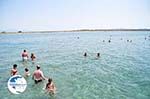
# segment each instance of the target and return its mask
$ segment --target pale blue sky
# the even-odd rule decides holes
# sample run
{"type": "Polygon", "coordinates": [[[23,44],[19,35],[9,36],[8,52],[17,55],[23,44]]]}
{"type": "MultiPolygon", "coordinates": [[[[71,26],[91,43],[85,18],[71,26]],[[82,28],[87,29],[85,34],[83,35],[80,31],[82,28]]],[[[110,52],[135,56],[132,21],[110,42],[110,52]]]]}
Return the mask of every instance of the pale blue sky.
{"type": "Polygon", "coordinates": [[[32,30],[63,30],[78,29],[82,29],[109,28],[150,28],[150,0],[0,0],[0,31],[14,31],[21,30],[25,31],[32,30]]]}

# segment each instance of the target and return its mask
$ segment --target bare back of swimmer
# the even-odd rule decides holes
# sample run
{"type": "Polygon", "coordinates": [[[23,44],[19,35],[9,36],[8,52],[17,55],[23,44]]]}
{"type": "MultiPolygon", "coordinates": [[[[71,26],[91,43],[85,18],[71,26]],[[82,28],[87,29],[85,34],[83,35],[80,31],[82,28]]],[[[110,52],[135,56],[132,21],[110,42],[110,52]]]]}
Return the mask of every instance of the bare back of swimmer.
{"type": "Polygon", "coordinates": [[[35,70],[32,77],[37,85],[38,82],[41,82],[43,80],[48,79],[44,77],[43,73],[40,69],[40,66],[37,66],[37,70],[35,70]]]}
{"type": "Polygon", "coordinates": [[[28,56],[29,58],[27,51],[25,49],[22,54],[22,57],[23,61],[28,60],[28,56]]]}

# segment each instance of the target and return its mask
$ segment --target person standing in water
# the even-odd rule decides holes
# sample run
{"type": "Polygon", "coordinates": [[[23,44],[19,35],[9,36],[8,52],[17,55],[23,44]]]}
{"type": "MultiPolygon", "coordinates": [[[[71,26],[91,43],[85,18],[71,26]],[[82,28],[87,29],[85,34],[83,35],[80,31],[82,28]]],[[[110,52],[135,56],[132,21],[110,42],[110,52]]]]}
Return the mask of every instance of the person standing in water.
{"type": "Polygon", "coordinates": [[[23,61],[27,61],[29,56],[28,55],[27,51],[25,49],[22,54],[22,57],[23,61]]]}
{"type": "Polygon", "coordinates": [[[29,69],[27,68],[25,68],[25,75],[24,73],[25,77],[29,77],[30,76],[29,69]]]}
{"type": "Polygon", "coordinates": [[[100,56],[100,53],[97,53],[97,58],[101,57],[100,56]]]}
{"type": "Polygon", "coordinates": [[[44,77],[43,73],[40,69],[40,67],[41,66],[37,65],[37,70],[35,70],[32,76],[32,79],[34,79],[35,83],[36,84],[40,82],[42,82],[42,80],[46,80],[47,78],[44,77]]]}
{"type": "Polygon", "coordinates": [[[31,53],[31,57],[30,57],[33,62],[36,58],[36,55],[35,57],[34,53],[31,53]]]}
{"type": "Polygon", "coordinates": [[[11,70],[11,76],[16,75],[18,71],[17,70],[17,64],[14,64],[12,69],[11,70]]]}
{"type": "Polygon", "coordinates": [[[56,88],[51,78],[49,78],[48,81],[47,85],[46,83],[46,88],[45,88],[47,92],[51,94],[55,94],[56,88]]]}
{"type": "Polygon", "coordinates": [[[83,56],[86,57],[87,55],[86,51],[83,56]]]}

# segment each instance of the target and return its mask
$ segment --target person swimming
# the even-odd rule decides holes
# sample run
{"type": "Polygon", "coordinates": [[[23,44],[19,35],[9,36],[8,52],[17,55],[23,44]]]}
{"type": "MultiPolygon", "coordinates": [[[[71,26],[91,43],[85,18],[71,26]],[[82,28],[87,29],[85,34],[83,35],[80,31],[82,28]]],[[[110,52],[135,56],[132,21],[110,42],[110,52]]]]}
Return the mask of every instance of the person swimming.
{"type": "Polygon", "coordinates": [[[29,69],[27,68],[25,68],[25,75],[24,73],[25,77],[29,77],[30,76],[29,69]]]}
{"type": "Polygon", "coordinates": [[[33,52],[32,54],[31,52],[31,57],[30,57],[32,61],[34,61],[36,57],[33,52]]]}
{"type": "Polygon", "coordinates": [[[97,58],[101,57],[100,56],[100,53],[97,53],[97,58]]]}
{"type": "Polygon", "coordinates": [[[48,81],[47,85],[46,83],[46,88],[45,88],[47,92],[51,94],[55,94],[56,88],[51,78],[49,78],[48,81]]]}
{"type": "Polygon", "coordinates": [[[132,42],[132,40],[129,41],[132,42]]]}
{"type": "Polygon", "coordinates": [[[17,64],[14,64],[12,69],[11,70],[11,76],[16,75],[18,71],[17,70],[17,64]]]}
{"type": "Polygon", "coordinates": [[[40,69],[40,67],[41,66],[37,65],[37,70],[35,70],[32,76],[32,79],[34,79],[35,83],[36,84],[40,82],[42,82],[42,80],[46,80],[47,78],[44,77],[43,73],[40,69]]]}
{"type": "Polygon", "coordinates": [[[83,56],[86,57],[87,55],[86,51],[83,56]]]}
{"type": "Polygon", "coordinates": [[[28,56],[29,58],[27,51],[25,49],[22,54],[22,57],[23,61],[24,61],[28,60],[28,56]]]}

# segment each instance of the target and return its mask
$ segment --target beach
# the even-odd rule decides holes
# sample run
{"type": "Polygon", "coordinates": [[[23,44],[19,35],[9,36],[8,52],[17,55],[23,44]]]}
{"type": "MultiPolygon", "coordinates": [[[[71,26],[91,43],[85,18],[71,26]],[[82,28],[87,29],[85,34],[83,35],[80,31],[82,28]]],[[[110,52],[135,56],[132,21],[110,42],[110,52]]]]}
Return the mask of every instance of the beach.
{"type": "Polygon", "coordinates": [[[14,33],[0,34],[0,87],[0,95],[2,99],[47,99],[51,98],[58,99],[150,99],[150,61],[149,63],[150,55],[150,32],[148,31],[86,31],[82,32],[80,31],[64,32],[61,31],[57,33],[56,32],[46,33],[14,33]],[[43,87],[47,82],[45,81],[37,85],[35,85],[31,77],[26,78],[27,82],[27,88],[24,93],[18,95],[14,95],[9,92],[7,86],[7,81],[10,76],[10,71],[13,64],[18,64],[18,71],[20,75],[24,75],[24,68],[29,68],[31,75],[35,69],[37,64],[41,65],[41,69],[46,77],[51,77],[56,85],[57,89],[55,97],[51,96],[44,93],[43,87]],[[30,53],[34,52],[37,57],[34,64],[30,61],[26,62],[22,62],[21,53],[25,49],[30,53]],[[101,56],[97,59],[96,55],[99,52],[101,56]],[[88,54],[85,58],[83,55],[85,52],[88,54]],[[132,40],[132,42],[127,42],[127,40],[132,40]],[[111,39],[111,43],[107,41],[111,39]]]}

